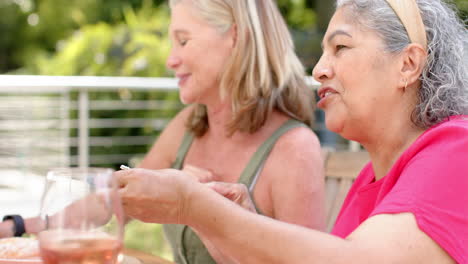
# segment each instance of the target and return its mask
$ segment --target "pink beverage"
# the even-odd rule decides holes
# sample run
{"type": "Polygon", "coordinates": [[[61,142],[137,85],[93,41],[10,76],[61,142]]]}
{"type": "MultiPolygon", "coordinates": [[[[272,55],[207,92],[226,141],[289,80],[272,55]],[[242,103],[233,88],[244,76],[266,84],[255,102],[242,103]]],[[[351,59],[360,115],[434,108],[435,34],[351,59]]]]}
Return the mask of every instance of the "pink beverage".
{"type": "Polygon", "coordinates": [[[118,257],[122,248],[122,243],[116,239],[109,237],[99,237],[97,238],[77,238],[73,239],[64,238],[60,240],[47,241],[46,243],[40,243],[40,250],[42,259],[45,264],[118,264],[118,257]]]}

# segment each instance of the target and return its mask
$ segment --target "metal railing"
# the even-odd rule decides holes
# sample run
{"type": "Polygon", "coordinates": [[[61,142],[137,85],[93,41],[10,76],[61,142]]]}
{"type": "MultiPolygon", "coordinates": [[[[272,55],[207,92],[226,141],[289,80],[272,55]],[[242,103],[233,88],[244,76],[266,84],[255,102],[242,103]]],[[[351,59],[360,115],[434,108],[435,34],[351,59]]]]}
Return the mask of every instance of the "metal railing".
{"type": "MultiPolygon", "coordinates": [[[[76,165],[84,167],[91,165],[111,163],[126,163],[136,153],[124,153],[117,151],[113,154],[89,152],[94,148],[122,147],[139,145],[148,146],[171,119],[172,115],[149,116],[143,117],[139,115],[116,117],[110,113],[105,117],[93,115],[97,112],[106,112],[123,111],[127,112],[156,111],[176,113],[183,106],[176,100],[167,100],[163,97],[159,98],[131,98],[131,94],[148,94],[154,92],[175,93],[177,99],[177,81],[172,78],[103,77],[65,76],[26,76],[0,75],[0,168],[11,167],[17,168],[43,167],[44,170],[51,167],[76,165]],[[143,127],[149,128],[151,133],[141,134],[134,133],[110,136],[102,135],[93,135],[93,130],[104,129],[116,130],[125,128],[133,129],[143,127]],[[96,93],[106,93],[108,96],[97,96],[96,93]]],[[[307,83],[315,89],[318,85],[312,78],[308,78],[307,83]]],[[[324,130],[324,125],[319,123],[316,130],[324,130]]],[[[354,148],[351,142],[350,148],[354,148]]]]}
{"type": "Polygon", "coordinates": [[[116,96],[110,99],[98,100],[90,98],[90,94],[98,92],[103,93],[133,93],[137,92],[148,93],[156,91],[169,92],[177,92],[177,83],[175,79],[169,78],[102,77],[28,76],[22,76],[0,75],[0,167],[38,167],[42,164],[46,167],[76,165],[85,167],[94,164],[109,162],[127,162],[134,153],[122,153],[107,155],[102,154],[90,155],[90,148],[98,146],[102,147],[120,145],[143,145],[150,144],[155,136],[125,135],[114,137],[94,136],[90,135],[90,130],[97,129],[136,128],[134,127],[151,126],[156,132],[163,129],[170,118],[135,117],[113,118],[92,117],[92,111],[114,111],[177,110],[181,109],[181,104],[174,101],[156,100],[139,100],[123,99],[116,96]],[[75,147],[78,153],[69,153],[75,147]],[[73,135],[73,130],[78,131],[73,135]]]}

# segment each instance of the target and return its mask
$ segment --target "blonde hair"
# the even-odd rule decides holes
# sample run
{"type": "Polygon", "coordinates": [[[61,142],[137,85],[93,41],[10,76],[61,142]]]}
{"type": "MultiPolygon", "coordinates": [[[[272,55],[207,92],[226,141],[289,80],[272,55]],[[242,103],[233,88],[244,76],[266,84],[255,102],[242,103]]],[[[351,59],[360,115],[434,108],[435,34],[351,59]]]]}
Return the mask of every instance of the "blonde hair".
{"type": "MultiPolygon", "coordinates": [[[[237,131],[253,133],[260,129],[274,110],[281,112],[308,125],[312,125],[314,100],[312,90],[307,88],[304,78],[304,68],[295,53],[293,41],[286,25],[273,0],[184,0],[191,2],[199,16],[223,33],[235,25],[237,32],[236,45],[221,77],[220,86],[221,99],[228,95],[231,100],[233,116],[227,130],[232,134],[237,131]]],[[[201,136],[208,130],[208,119],[205,105],[197,105],[187,123],[188,128],[197,136],[201,136]]],[[[170,0],[171,7],[183,0],[170,0]]]]}

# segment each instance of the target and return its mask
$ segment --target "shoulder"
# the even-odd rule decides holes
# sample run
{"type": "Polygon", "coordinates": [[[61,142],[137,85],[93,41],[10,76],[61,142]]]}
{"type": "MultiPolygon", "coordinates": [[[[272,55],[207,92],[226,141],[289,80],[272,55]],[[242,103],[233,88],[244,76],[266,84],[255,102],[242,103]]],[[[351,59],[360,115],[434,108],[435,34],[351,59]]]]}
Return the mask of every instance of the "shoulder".
{"type": "Polygon", "coordinates": [[[398,180],[400,187],[417,189],[424,196],[424,191],[438,193],[442,192],[448,188],[458,189],[468,187],[468,161],[468,119],[458,118],[454,118],[429,129],[416,140],[413,144],[399,159],[392,170],[393,174],[398,180]],[[447,188],[439,188],[439,186],[446,186],[447,188]]]}
{"type": "Polygon", "coordinates": [[[308,127],[299,126],[291,129],[282,135],[277,141],[272,152],[272,155],[278,154],[279,155],[301,155],[305,153],[316,154],[320,154],[320,143],[318,138],[314,132],[308,127]]]}
{"type": "Polygon", "coordinates": [[[319,175],[323,174],[323,163],[319,139],[310,128],[299,126],[291,129],[283,134],[276,142],[267,160],[266,167],[272,175],[278,175],[278,177],[284,177],[284,175],[288,175],[297,179],[302,176],[309,177],[312,175],[319,175]]]}
{"type": "Polygon", "coordinates": [[[444,122],[434,126],[428,129],[421,137],[419,141],[421,141],[427,145],[429,143],[441,141],[449,142],[451,141],[460,142],[468,142],[468,116],[455,116],[444,122]]]}

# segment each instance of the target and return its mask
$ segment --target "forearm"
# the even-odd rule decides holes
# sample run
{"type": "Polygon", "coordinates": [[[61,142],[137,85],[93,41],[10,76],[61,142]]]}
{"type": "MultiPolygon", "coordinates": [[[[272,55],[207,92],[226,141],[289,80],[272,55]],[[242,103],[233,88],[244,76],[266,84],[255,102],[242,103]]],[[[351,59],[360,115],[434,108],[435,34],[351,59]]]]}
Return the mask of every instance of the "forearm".
{"type": "MultiPolygon", "coordinates": [[[[36,234],[41,231],[45,229],[45,224],[43,220],[42,220],[38,217],[34,217],[30,218],[25,218],[24,221],[25,232],[28,234],[36,234]]],[[[12,220],[6,220],[8,221],[1,222],[0,225],[0,238],[5,237],[13,237],[14,235],[14,224],[12,220]]]]}
{"type": "Polygon", "coordinates": [[[36,234],[46,229],[46,224],[44,220],[43,220],[39,217],[34,217],[30,218],[24,219],[26,233],[31,234],[36,234]]]}
{"type": "Polygon", "coordinates": [[[201,233],[194,229],[192,229],[198,236],[216,263],[221,264],[234,264],[238,263],[236,260],[220,251],[220,250],[215,244],[210,241],[204,236],[201,233]]]}
{"type": "Polygon", "coordinates": [[[262,216],[251,213],[239,207],[226,199],[219,199],[216,193],[203,192],[194,195],[188,208],[197,208],[187,215],[187,223],[195,228],[221,250],[236,258],[241,263],[311,263],[348,263],[351,251],[348,241],[323,233],[309,229],[281,222],[262,216]]]}

